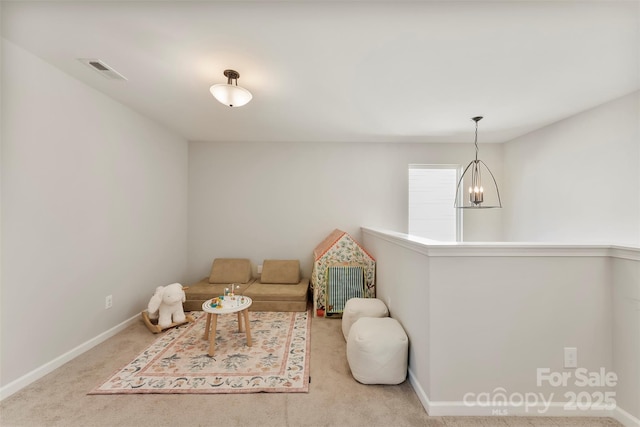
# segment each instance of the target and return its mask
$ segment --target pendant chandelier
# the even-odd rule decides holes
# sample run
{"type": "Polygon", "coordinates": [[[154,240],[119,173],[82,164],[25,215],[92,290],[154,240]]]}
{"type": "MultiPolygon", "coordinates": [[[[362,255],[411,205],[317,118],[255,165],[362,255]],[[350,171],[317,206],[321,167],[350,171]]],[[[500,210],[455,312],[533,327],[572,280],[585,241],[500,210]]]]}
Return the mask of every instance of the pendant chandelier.
{"type": "Polygon", "coordinates": [[[475,159],[468,164],[458,182],[454,206],[460,209],[468,208],[472,209],[491,208],[502,208],[498,187],[494,176],[486,164],[478,158],[478,122],[484,117],[478,116],[471,119],[475,122],[475,159]],[[483,184],[483,174],[485,179],[485,183],[490,183],[487,190],[483,184]],[[464,186],[468,188],[466,199],[465,197],[464,186]],[[491,182],[486,178],[491,176],[491,182]],[[493,181],[493,186],[490,185],[493,181]]]}
{"type": "Polygon", "coordinates": [[[246,89],[237,85],[237,80],[240,76],[237,71],[228,69],[223,73],[227,79],[227,84],[217,84],[210,87],[210,91],[215,98],[221,103],[231,107],[239,107],[248,103],[252,98],[252,94],[246,89]],[[232,80],[235,80],[235,86],[232,81],[232,80]]]}

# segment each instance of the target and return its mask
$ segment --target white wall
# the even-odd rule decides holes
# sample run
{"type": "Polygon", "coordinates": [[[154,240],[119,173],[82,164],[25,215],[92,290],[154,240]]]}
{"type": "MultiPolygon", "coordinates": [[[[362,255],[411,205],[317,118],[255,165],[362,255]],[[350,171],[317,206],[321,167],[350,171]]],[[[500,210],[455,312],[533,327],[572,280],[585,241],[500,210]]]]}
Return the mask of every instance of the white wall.
{"type": "Polygon", "coordinates": [[[627,259],[613,259],[613,266],[613,363],[613,367],[619,378],[617,398],[618,405],[640,420],[640,262],[627,259]]]}
{"type": "Polygon", "coordinates": [[[3,386],[99,335],[144,309],[155,287],[184,279],[186,266],[187,204],[187,142],[120,104],[81,83],[4,39],[2,49],[2,305],[1,309],[2,379],[3,386]],[[113,294],[113,309],[105,310],[105,295],[113,294]]]}
{"type": "MultiPolygon", "coordinates": [[[[408,226],[408,165],[412,163],[442,163],[466,165],[474,155],[473,144],[325,143],[211,143],[189,142],[189,272],[191,282],[208,275],[212,260],[217,257],[248,257],[256,265],[269,258],[296,258],[301,260],[303,271],[310,275],[313,249],[336,227],[346,231],[359,241],[362,224],[406,231],[408,226]]],[[[465,240],[500,240],[500,210],[465,213],[464,228],[465,240]]],[[[499,145],[486,144],[481,146],[482,159],[491,167],[499,182],[501,178],[502,151],[499,145]]]]}
{"type": "Polygon", "coordinates": [[[504,144],[504,238],[509,241],[552,241],[597,242],[639,245],[640,238],[640,92],[636,92],[546,127],[504,144]]]}
{"type": "Polygon", "coordinates": [[[430,415],[496,415],[492,410],[507,410],[509,415],[545,415],[614,416],[626,425],[637,425],[640,415],[640,248],[591,247],[576,245],[485,243],[481,244],[440,244],[384,230],[363,229],[363,243],[377,260],[377,296],[388,304],[390,312],[405,328],[410,341],[409,364],[411,382],[430,415]],[[563,368],[563,347],[576,347],[578,351],[578,366],[592,373],[599,373],[601,368],[618,375],[619,381],[614,387],[580,386],[574,370],[563,368]],[[464,403],[466,393],[485,394],[484,403],[500,397],[500,390],[508,397],[516,394],[511,405],[468,406],[464,403]],[[549,368],[551,372],[570,374],[566,387],[537,384],[537,368],[549,368]],[[566,391],[590,394],[595,407],[593,411],[570,410],[564,405],[571,400],[566,391]],[[537,407],[527,408],[518,404],[518,397],[529,394],[552,399],[554,403],[546,412],[539,397],[537,407]],[[613,392],[617,406],[614,410],[596,409],[600,392],[613,392]]]}
{"type": "Polygon", "coordinates": [[[575,388],[536,387],[536,369],[545,367],[557,372],[563,372],[563,347],[578,347],[580,366],[596,372],[601,366],[612,371],[612,313],[610,272],[607,257],[555,257],[542,252],[541,256],[461,257],[430,257],[430,305],[432,313],[431,348],[432,373],[430,398],[436,401],[461,401],[466,392],[490,392],[498,387],[504,387],[508,393],[542,392],[548,395],[554,393],[557,401],[563,402],[562,393],[575,388]],[[469,271],[475,272],[471,279],[469,271]]]}

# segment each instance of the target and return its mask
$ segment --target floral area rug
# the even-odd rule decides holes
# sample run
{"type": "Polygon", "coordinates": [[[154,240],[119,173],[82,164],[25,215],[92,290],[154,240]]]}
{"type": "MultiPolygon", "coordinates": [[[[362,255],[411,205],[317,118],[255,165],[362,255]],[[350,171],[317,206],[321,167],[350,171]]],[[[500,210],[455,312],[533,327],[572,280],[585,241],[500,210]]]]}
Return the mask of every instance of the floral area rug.
{"type": "Polygon", "coordinates": [[[134,394],[157,393],[200,394],[274,392],[309,392],[310,311],[304,312],[249,312],[250,325],[253,347],[247,347],[245,332],[238,332],[237,314],[218,315],[215,356],[208,357],[209,340],[203,340],[206,316],[203,312],[192,312],[195,321],[163,332],[154,343],[123,368],[89,394],[134,394]]]}

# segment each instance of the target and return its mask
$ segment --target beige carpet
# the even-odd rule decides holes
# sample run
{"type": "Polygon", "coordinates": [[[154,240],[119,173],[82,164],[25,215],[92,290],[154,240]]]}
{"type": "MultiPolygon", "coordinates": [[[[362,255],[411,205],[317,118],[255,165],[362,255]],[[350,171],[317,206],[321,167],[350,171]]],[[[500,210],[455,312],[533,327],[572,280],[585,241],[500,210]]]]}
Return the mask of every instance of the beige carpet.
{"type": "Polygon", "coordinates": [[[242,427],[353,426],[372,427],[437,426],[581,426],[585,427],[620,426],[616,421],[606,418],[468,417],[428,417],[408,382],[395,386],[368,386],[357,383],[350,375],[345,353],[346,348],[338,319],[313,318],[311,337],[311,382],[309,393],[281,393],[194,395],[120,395],[106,396],[86,395],[90,390],[129,361],[156,339],[141,322],[134,325],[0,403],[0,425],[4,427],[27,426],[116,426],[120,427],[173,426],[209,426],[242,427]]]}

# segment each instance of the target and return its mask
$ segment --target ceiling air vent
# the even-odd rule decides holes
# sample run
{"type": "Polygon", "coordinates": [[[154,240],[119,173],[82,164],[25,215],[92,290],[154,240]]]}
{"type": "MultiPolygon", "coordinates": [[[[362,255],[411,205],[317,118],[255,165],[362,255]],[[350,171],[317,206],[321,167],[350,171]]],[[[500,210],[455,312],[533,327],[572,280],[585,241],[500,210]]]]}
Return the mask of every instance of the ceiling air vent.
{"type": "Polygon", "coordinates": [[[124,76],[102,61],[98,59],[79,58],[78,60],[104,77],[111,80],[127,80],[124,76]]]}

